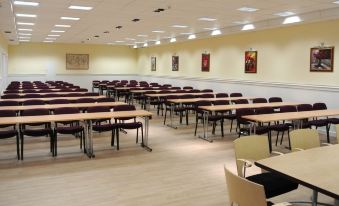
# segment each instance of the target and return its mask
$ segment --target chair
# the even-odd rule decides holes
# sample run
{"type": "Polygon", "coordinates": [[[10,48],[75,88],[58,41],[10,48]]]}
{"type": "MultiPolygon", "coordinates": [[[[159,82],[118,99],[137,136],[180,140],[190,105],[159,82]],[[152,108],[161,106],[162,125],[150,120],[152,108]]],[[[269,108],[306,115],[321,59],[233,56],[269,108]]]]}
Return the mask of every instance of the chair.
{"type": "Polygon", "coordinates": [[[68,104],[71,102],[67,99],[53,99],[49,101],[48,100],[48,104],[68,104]]]}
{"type": "MultiPolygon", "coordinates": [[[[239,138],[242,134],[249,135],[251,132],[251,128],[250,126],[251,122],[241,117],[243,116],[250,115],[254,115],[255,113],[254,109],[244,108],[241,109],[237,109],[236,112],[237,124],[238,132],[238,136],[239,138]]],[[[269,126],[257,125],[255,130],[256,134],[261,135],[267,133],[268,135],[269,140],[270,138],[270,133],[269,126]]]]}
{"type": "Polygon", "coordinates": [[[321,146],[319,136],[318,131],[314,129],[297,129],[299,130],[294,130],[290,132],[291,150],[293,151],[300,150],[304,150],[319,147],[321,146]]]}
{"type": "Polygon", "coordinates": [[[214,98],[214,94],[202,94],[198,97],[203,98],[214,98]]]}
{"type": "Polygon", "coordinates": [[[97,99],[97,102],[115,102],[115,99],[113,98],[108,97],[104,97],[104,98],[97,99]]]}
{"type": "Polygon", "coordinates": [[[229,97],[227,93],[217,93],[216,96],[216,98],[225,98],[229,97]]]}
{"type": "MultiPolygon", "coordinates": [[[[84,130],[83,126],[79,126],[79,121],[68,121],[64,122],[55,122],[54,135],[54,156],[57,156],[57,144],[58,138],[57,134],[71,134],[75,136],[80,134],[80,149],[85,148],[85,137],[84,130]],[[61,124],[64,126],[57,126],[61,124]]],[[[55,115],[68,114],[76,114],[80,112],[78,108],[65,107],[63,108],[57,108],[53,111],[55,115]]]]}
{"type": "Polygon", "coordinates": [[[190,86],[184,86],[183,89],[186,90],[192,90],[194,88],[190,86]]]}
{"type": "Polygon", "coordinates": [[[43,105],[46,103],[42,100],[36,99],[30,99],[32,100],[27,100],[22,102],[22,103],[24,106],[33,105],[43,105]]]}
{"type": "MultiPolygon", "coordinates": [[[[17,159],[20,160],[20,156],[19,141],[19,135],[15,127],[15,125],[9,124],[7,125],[0,125],[0,128],[13,127],[12,129],[2,130],[0,132],[0,139],[6,139],[14,137],[16,137],[17,156],[17,159]]],[[[14,117],[16,116],[16,112],[11,110],[0,110],[0,117],[14,117]]]]}
{"type": "Polygon", "coordinates": [[[37,94],[26,94],[21,97],[23,98],[41,98],[42,96],[41,95],[36,93],[37,94]]]}
{"type": "Polygon", "coordinates": [[[265,193],[267,198],[271,198],[285,193],[289,192],[298,188],[298,184],[283,177],[277,174],[269,172],[265,172],[253,175],[246,177],[246,169],[252,166],[250,160],[256,161],[270,157],[269,145],[268,140],[266,136],[253,135],[236,139],[234,142],[235,155],[238,175],[247,179],[248,180],[264,186],[265,193]]]}
{"type": "Polygon", "coordinates": [[[213,92],[213,90],[211,89],[204,89],[200,92],[213,92]]]}
{"type": "Polygon", "coordinates": [[[197,127],[199,120],[202,120],[203,124],[207,124],[210,122],[212,122],[212,128],[213,126],[212,133],[213,134],[215,134],[215,129],[218,121],[220,122],[221,128],[221,133],[223,138],[224,136],[224,131],[223,126],[224,120],[222,115],[215,115],[209,114],[208,117],[208,122],[204,122],[204,112],[206,112],[198,107],[203,106],[210,106],[213,104],[209,101],[205,101],[204,100],[200,101],[197,101],[195,104],[196,120],[195,131],[194,135],[196,136],[197,131],[197,127]]]}
{"type": "MultiPolygon", "coordinates": [[[[50,138],[50,151],[54,157],[54,138],[53,132],[51,128],[51,123],[49,122],[41,122],[39,123],[33,123],[21,124],[20,127],[21,133],[20,131],[21,149],[21,160],[23,160],[24,138],[24,136],[29,136],[33,137],[42,136],[49,136],[50,138]],[[32,126],[44,126],[44,128],[32,128],[32,126]],[[29,126],[29,128],[26,127],[29,126]]],[[[21,117],[22,116],[38,116],[49,115],[49,110],[45,109],[31,109],[22,111],[21,117]]]]}
{"type": "MultiPolygon", "coordinates": [[[[298,112],[307,111],[312,111],[313,109],[312,105],[310,104],[299,104],[301,105],[297,105],[297,108],[298,112]]],[[[309,128],[312,126],[307,122],[310,121],[306,118],[307,119],[303,119],[301,123],[301,128],[309,128]]]]}
{"type": "Polygon", "coordinates": [[[249,104],[249,101],[246,99],[239,99],[231,101],[235,104],[249,104]]]}
{"type": "Polygon", "coordinates": [[[18,94],[4,94],[6,95],[2,95],[1,98],[4,99],[17,99],[22,97],[18,94]]]}
{"type": "Polygon", "coordinates": [[[280,97],[270,97],[269,99],[269,103],[279,102],[283,102],[282,98],[280,97]]]}
{"type": "MultiPolygon", "coordinates": [[[[142,123],[138,121],[137,123],[136,118],[137,117],[127,117],[125,118],[116,118],[116,124],[118,120],[119,122],[118,127],[121,129],[129,129],[127,130],[133,129],[137,129],[136,142],[137,144],[138,142],[138,138],[139,128],[141,129],[142,143],[143,145],[143,125],[142,123]],[[123,122],[127,120],[133,120],[133,122],[123,122]]],[[[114,111],[131,111],[136,110],[135,106],[133,105],[120,105],[114,107],[114,111]]],[[[119,150],[119,139],[117,139],[117,150],[119,150]]]]}
{"type": "Polygon", "coordinates": [[[52,93],[47,94],[43,95],[44,98],[51,98],[56,97],[60,97],[60,95],[58,94],[52,93]]]}
{"type": "MultiPolygon", "coordinates": [[[[327,142],[330,143],[330,139],[329,132],[330,126],[329,122],[327,118],[326,119],[322,119],[314,118],[313,120],[309,120],[308,123],[310,126],[310,127],[314,126],[317,130],[318,127],[324,127],[326,128],[327,142]]],[[[312,107],[312,110],[327,110],[327,107],[325,103],[314,103],[312,107]]]]}
{"type": "MultiPolygon", "coordinates": [[[[95,101],[95,99],[91,98],[81,98],[76,100],[75,99],[75,103],[94,103],[95,101]]],[[[87,108],[78,108],[84,112],[85,111],[86,111],[87,108]]]]}
{"type": "MultiPolygon", "coordinates": [[[[109,118],[109,121],[105,121],[108,119],[99,119],[101,120],[95,119],[97,120],[92,120],[92,130],[95,131],[100,132],[104,132],[111,131],[112,134],[111,139],[111,145],[113,148],[114,144],[115,135],[116,133],[117,143],[117,147],[119,150],[119,129],[118,124],[112,124],[109,118]],[[103,122],[106,122],[104,125],[103,122]]],[[[87,113],[106,112],[110,112],[110,108],[105,106],[95,106],[97,107],[92,107],[88,108],[87,113]]]]}
{"type": "Polygon", "coordinates": [[[251,101],[254,103],[267,103],[267,99],[263,98],[256,98],[251,101]]]}
{"type": "Polygon", "coordinates": [[[242,97],[243,96],[242,93],[232,93],[231,92],[230,97],[242,97]]]}
{"type": "Polygon", "coordinates": [[[230,204],[232,205],[237,204],[235,205],[246,206],[267,206],[269,205],[266,199],[265,191],[264,186],[248,180],[233,173],[227,168],[225,166],[224,171],[225,171],[226,183],[228,191],[228,195],[230,204]]]}
{"type": "Polygon", "coordinates": [[[15,101],[0,101],[0,107],[3,106],[19,106],[19,102],[15,101]]]}

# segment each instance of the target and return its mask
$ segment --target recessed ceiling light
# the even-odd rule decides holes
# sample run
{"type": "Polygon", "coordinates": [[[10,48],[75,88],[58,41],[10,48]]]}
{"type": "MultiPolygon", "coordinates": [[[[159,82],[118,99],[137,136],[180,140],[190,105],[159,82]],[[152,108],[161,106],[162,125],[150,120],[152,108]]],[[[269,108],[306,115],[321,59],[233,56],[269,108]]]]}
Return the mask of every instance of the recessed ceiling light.
{"type": "Polygon", "coordinates": [[[170,40],[171,43],[176,42],[176,38],[174,37],[173,36],[170,40]]]}
{"type": "Polygon", "coordinates": [[[156,45],[160,45],[161,43],[161,41],[159,40],[155,42],[156,45]]]}
{"type": "Polygon", "coordinates": [[[44,39],[49,40],[56,40],[56,38],[47,37],[44,39]]]}
{"type": "Polygon", "coordinates": [[[29,42],[31,40],[25,39],[19,39],[19,42],[29,42]]]}
{"type": "Polygon", "coordinates": [[[255,27],[253,24],[247,24],[243,26],[242,29],[244,31],[248,30],[252,30],[256,28],[255,27]]]}
{"type": "Polygon", "coordinates": [[[179,34],[184,35],[189,35],[193,33],[186,33],[184,32],[179,34]]]}
{"type": "Polygon", "coordinates": [[[183,25],[172,25],[173,28],[187,28],[189,26],[183,25]]]}
{"type": "Polygon", "coordinates": [[[50,34],[47,36],[52,37],[60,37],[60,35],[56,34],[50,34]]]}
{"type": "Polygon", "coordinates": [[[214,18],[206,17],[202,17],[197,20],[202,21],[216,21],[216,19],[214,18]]]}
{"type": "Polygon", "coordinates": [[[148,35],[143,34],[139,34],[136,36],[141,37],[148,37],[148,35]]]}
{"type": "Polygon", "coordinates": [[[37,6],[40,4],[38,2],[34,2],[22,1],[14,1],[14,5],[30,6],[37,6]]]}
{"type": "Polygon", "coordinates": [[[155,30],[151,32],[155,33],[165,33],[165,31],[159,30],[155,30]]]}
{"type": "Polygon", "coordinates": [[[148,43],[146,42],[142,45],[145,47],[149,46],[148,45],[148,43]]]}
{"type": "Polygon", "coordinates": [[[55,25],[55,27],[57,27],[68,28],[72,26],[70,25],[55,25]]]}
{"type": "Polygon", "coordinates": [[[18,33],[18,35],[27,36],[31,36],[33,34],[27,33],[18,33]]]}
{"type": "Polygon", "coordinates": [[[135,42],[135,44],[142,44],[146,42],[144,42],[135,42]]]}
{"type": "Polygon", "coordinates": [[[114,41],[117,43],[124,43],[126,41],[116,40],[118,41],[114,41]]]}
{"type": "Polygon", "coordinates": [[[211,33],[212,36],[220,35],[221,33],[221,31],[217,29],[218,30],[213,30],[211,33]]]}
{"type": "Polygon", "coordinates": [[[19,36],[19,39],[31,39],[31,37],[29,36],[30,37],[26,36],[19,36]]]}
{"type": "Polygon", "coordinates": [[[26,17],[35,18],[38,16],[34,14],[25,14],[17,13],[16,16],[19,17],[26,17]]]}
{"type": "Polygon", "coordinates": [[[34,23],[24,22],[17,22],[18,25],[34,25],[34,23]]]}
{"type": "Polygon", "coordinates": [[[74,20],[75,21],[80,20],[80,18],[76,17],[61,17],[62,20],[74,20]]]}
{"type": "Polygon", "coordinates": [[[235,21],[232,23],[237,24],[241,24],[241,25],[245,24],[249,24],[251,22],[249,21],[246,20],[242,21],[235,21]]]}
{"type": "Polygon", "coordinates": [[[46,43],[52,43],[54,41],[46,40],[42,42],[46,43]]]}
{"type": "Polygon", "coordinates": [[[296,23],[301,21],[300,17],[298,16],[293,16],[285,18],[284,22],[282,23],[285,24],[296,23]]]}
{"type": "Polygon", "coordinates": [[[64,33],[66,31],[60,30],[51,30],[51,32],[56,33],[64,33]]]}
{"type": "Polygon", "coordinates": [[[255,8],[249,7],[242,7],[237,9],[238,11],[247,12],[254,12],[260,10],[255,8]]]}
{"type": "Polygon", "coordinates": [[[125,38],[126,40],[135,41],[135,39],[133,38],[125,38]]]}
{"type": "Polygon", "coordinates": [[[68,7],[69,9],[82,10],[88,10],[86,11],[91,10],[94,8],[92,7],[84,6],[80,6],[72,5],[68,7]]]}
{"type": "Polygon", "coordinates": [[[295,15],[295,13],[294,12],[286,11],[284,12],[282,12],[274,14],[274,15],[284,17],[295,15]]]}
{"type": "Polygon", "coordinates": [[[18,28],[18,31],[34,31],[32,29],[22,28],[18,28]]]}
{"type": "Polygon", "coordinates": [[[335,1],[332,3],[339,4],[339,1],[335,1]]]}
{"type": "Polygon", "coordinates": [[[194,34],[192,34],[188,36],[188,39],[195,39],[196,37],[196,35],[194,34]]]}
{"type": "Polygon", "coordinates": [[[213,30],[211,31],[218,29],[216,28],[202,28],[205,30],[213,30]]]}

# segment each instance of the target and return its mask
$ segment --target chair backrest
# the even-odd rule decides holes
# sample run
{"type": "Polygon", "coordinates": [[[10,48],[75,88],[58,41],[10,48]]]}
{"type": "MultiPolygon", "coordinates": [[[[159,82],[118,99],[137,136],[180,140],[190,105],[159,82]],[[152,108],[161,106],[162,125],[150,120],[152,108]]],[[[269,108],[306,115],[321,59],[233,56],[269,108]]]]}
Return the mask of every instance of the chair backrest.
{"type": "Polygon", "coordinates": [[[6,94],[0,97],[3,99],[15,99],[20,98],[20,95],[16,94],[6,94]]]}
{"type": "Polygon", "coordinates": [[[284,106],[280,107],[280,113],[293,112],[297,112],[297,110],[296,106],[288,105],[286,106],[284,106]]]}
{"type": "MultiPolygon", "coordinates": [[[[93,92],[88,92],[87,91],[86,96],[99,96],[99,93],[93,92]]],[[[84,94],[84,96],[85,96],[85,95],[84,94]]]]}
{"type": "Polygon", "coordinates": [[[25,94],[25,95],[21,97],[23,98],[41,98],[41,95],[39,94],[25,94]]]}
{"type": "Polygon", "coordinates": [[[47,94],[46,94],[42,97],[46,98],[57,97],[61,96],[59,94],[51,93],[47,94]]]}
{"type": "Polygon", "coordinates": [[[320,141],[318,131],[314,129],[297,129],[299,130],[294,130],[290,132],[290,136],[291,148],[293,150],[296,148],[304,149],[309,149],[313,148],[320,147],[320,141]]]}
{"type": "Polygon", "coordinates": [[[91,113],[102,112],[110,112],[110,108],[106,106],[97,106],[95,107],[90,107],[87,109],[87,113],[91,113]]]}
{"type": "Polygon", "coordinates": [[[212,102],[214,103],[212,104],[217,105],[229,105],[229,101],[227,100],[217,100],[212,102]]]}
{"type": "Polygon", "coordinates": [[[79,109],[74,107],[64,107],[60,108],[56,108],[54,111],[54,114],[58,115],[59,114],[73,114],[80,113],[79,109]]]}
{"type": "Polygon", "coordinates": [[[314,111],[315,110],[327,110],[327,107],[325,103],[323,103],[317,102],[319,103],[314,103],[312,107],[314,111]]]}
{"type": "Polygon", "coordinates": [[[211,89],[203,89],[202,92],[213,92],[213,90],[211,89]]]}
{"type": "Polygon", "coordinates": [[[217,93],[216,96],[216,98],[219,98],[228,97],[228,94],[226,93],[217,93]]]}
{"type": "Polygon", "coordinates": [[[44,115],[48,115],[50,114],[48,109],[28,109],[30,110],[26,110],[22,111],[22,114],[20,115],[25,116],[37,116],[44,115]]]}
{"type": "Polygon", "coordinates": [[[15,117],[16,116],[16,112],[13,110],[0,110],[0,117],[15,117]]]}
{"type": "Polygon", "coordinates": [[[242,97],[243,96],[242,93],[232,93],[231,92],[230,97],[242,97]]]}
{"type": "Polygon", "coordinates": [[[235,100],[231,101],[234,102],[236,104],[249,104],[249,103],[247,99],[237,99],[239,100],[235,100]]]}
{"type": "Polygon", "coordinates": [[[17,106],[20,104],[16,101],[0,101],[0,106],[17,106]]]}
{"type": "Polygon", "coordinates": [[[243,162],[238,160],[239,159],[243,159],[252,160],[256,161],[262,159],[270,157],[269,144],[267,136],[252,135],[250,136],[246,136],[239,138],[234,141],[234,146],[238,175],[243,176],[243,169],[244,164],[243,162]]]}
{"type": "Polygon", "coordinates": [[[184,86],[183,89],[193,89],[193,87],[189,86],[184,86]]]}
{"type": "Polygon", "coordinates": [[[255,111],[256,114],[269,114],[274,113],[274,109],[271,107],[263,107],[259,108],[256,108],[255,111]]]}
{"type": "Polygon", "coordinates": [[[114,107],[114,111],[131,111],[136,110],[136,109],[134,105],[119,105],[114,107]]]}
{"type": "Polygon", "coordinates": [[[106,97],[98,99],[97,98],[97,102],[115,102],[115,99],[113,98],[106,97]]]}
{"type": "Polygon", "coordinates": [[[263,98],[256,98],[252,100],[254,104],[255,103],[267,103],[267,99],[263,98]]]}
{"type": "Polygon", "coordinates": [[[31,99],[33,100],[27,100],[22,103],[24,105],[44,105],[45,104],[43,100],[35,99],[31,99]]]}
{"type": "Polygon", "coordinates": [[[282,98],[280,97],[270,97],[269,100],[270,103],[277,102],[283,102],[282,98]]]}
{"type": "Polygon", "coordinates": [[[48,102],[50,104],[68,104],[71,102],[67,99],[53,99],[48,102]]]}
{"type": "Polygon", "coordinates": [[[240,206],[267,206],[266,197],[265,193],[264,186],[261,185],[248,180],[237,175],[233,173],[228,169],[225,167],[224,169],[225,173],[227,189],[228,189],[229,202],[230,202],[232,206],[235,203],[240,206]]]}
{"type": "Polygon", "coordinates": [[[198,97],[203,98],[214,98],[214,94],[202,94],[198,97]]]}
{"type": "Polygon", "coordinates": [[[95,99],[89,98],[81,98],[74,101],[77,103],[94,103],[95,101],[95,99]]]}
{"type": "Polygon", "coordinates": [[[311,111],[313,108],[311,104],[299,104],[301,105],[297,105],[297,110],[300,111],[311,111]]]}

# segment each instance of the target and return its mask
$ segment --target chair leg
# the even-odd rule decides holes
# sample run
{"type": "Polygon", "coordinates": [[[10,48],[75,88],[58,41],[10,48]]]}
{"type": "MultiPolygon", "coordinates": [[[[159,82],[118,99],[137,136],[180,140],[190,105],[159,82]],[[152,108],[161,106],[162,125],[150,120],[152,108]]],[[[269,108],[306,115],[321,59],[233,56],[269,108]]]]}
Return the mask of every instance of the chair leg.
{"type": "Polygon", "coordinates": [[[197,130],[198,121],[198,117],[196,115],[196,120],[195,131],[194,136],[196,136],[197,130]]]}
{"type": "Polygon", "coordinates": [[[188,125],[188,110],[186,108],[185,112],[186,116],[186,125],[188,125]]]}
{"type": "MultiPolygon", "coordinates": [[[[83,139],[82,130],[80,133],[80,149],[82,149],[82,145],[83,139]]],[[[76,135],[79,135],[77,132],[76,135]]]]}
{"type": "Polygon", "coordinates": [[[137,128],[136,141],[137,144],[138,142],[138,138],[139,128],[137,128]]]}
{"type": "Polygon", "coordinates": [[[21,142],[21,160],[23,160],[23,156],[25,155],[23,155],[24,143],[24,138],[22,132],[20,136],[21,142]]]}
{"type": "Polygon", "coordinates": [[[114,145],[114,142],[116,130],[119,130],[117,129],[112,129],[111,133],[112,131],[111,142],[111,147],[115,146],[114,145]]]}
{"type": "Polygon", "coordinates": [[[54,156],[57,156],[57,133],[55,130],[54,139],[54,156]]]}
{"type": "Polygon", "coordinates": [[[19,139],[19,134],[16,134],[16,139],[17,153],[17,159],[20,160],[20,155],[19,142],[20,144],[19,139]]]}
{"type": "Polygon", "coordinates": [[[278,135],[279,133],[278,131],[276,141],[275,145],[277,146],[278,141],[279,137],[278,135]]]}
{"type": "Polygon", "coordinates": [[[329,128],[330,127],[327,123],[326,128],[327,142],[328,143],[330,143],[329,128]]]}
{"type": "Polygon", "coordinates": [[[233,119],[231,120],[230,133],[232,132],[233,123],[233,119]]]}
{"type": "Polygon", "coordinates": [[[164,124],[163,122],[164,126],[166,124],[167,112],[167,107],[166,106],[165,111],[164,124]]]}
{"type": "Polygon", "coordinates": [[[142,145],[144,145],[144,141],[143,128],[143,124],[141,127],[141,133],[142,141],[142,145]]]}
{"type": "Polygon", "coordinates": [[[289,149],[291,150],[290,136],[290,133],[288,129],[287,133],[288,131],[288,139],[289,149]]]}
{"type": "Polygon", "coordinates": [[[117,150],[119,150],[119,131],[117,128],[116,132],[117,144],[117,150]]]}
{"type": "Polygon", "coordinates": [[[83,142],[83,146],[84,150],[83,148],[84,153],[88,152],[86,150],[86,145],[85,147],[86,143],[85,131],[83,129],[82,134],[83,142]]]}
{"type": "Polygon", "coordinates": [[[223,138],[224,136],[224,121],[222,118],[221,123],[221,132],[223,138]]]}

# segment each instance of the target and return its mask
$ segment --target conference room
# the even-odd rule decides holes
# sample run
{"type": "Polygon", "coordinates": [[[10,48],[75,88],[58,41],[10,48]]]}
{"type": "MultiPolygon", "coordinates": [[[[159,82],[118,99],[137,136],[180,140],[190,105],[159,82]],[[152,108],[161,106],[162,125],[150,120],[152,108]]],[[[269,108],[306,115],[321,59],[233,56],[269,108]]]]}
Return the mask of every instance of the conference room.
{"type": "Polygon", "coordinates": [[[339,174],[338,170],[339,140],[338,52],[339,42],[339,0],[257,0],[210,0],[126,0],[0,0],[0,205],[238,205],[242,206],[291,205],[339,205],[339,174]]]}

